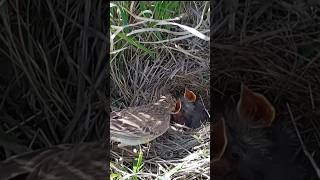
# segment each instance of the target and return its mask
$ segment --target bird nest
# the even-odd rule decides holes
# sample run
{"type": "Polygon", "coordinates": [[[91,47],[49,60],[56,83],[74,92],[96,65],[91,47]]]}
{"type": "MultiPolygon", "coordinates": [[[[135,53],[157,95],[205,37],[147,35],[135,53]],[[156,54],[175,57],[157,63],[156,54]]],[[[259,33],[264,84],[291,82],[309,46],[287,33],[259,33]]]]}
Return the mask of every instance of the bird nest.
{"type": "Polygon", "coordinates": [[[128,147],[120,148],[115,145],[112,145],[111,154],[111,172],[120,176],[125,179],[134,177],[144,179],[153,179],[157,178],[170,179],[177,179],[181,178],[186,179],[209,179],[210,163],[210,125],[208,123],[203,125],[199,128],[194,130],[182,127],[176,124],[172,124],[171,128],[164,134],[148,144],[134,147],[128,147]],[[134,166],[136,166],[140,150],[142,154],[143,158],[142,162],[143,166],[139,172],[134,172],[134,166]]]}
{"type": "MultiPolygon", "coordinates": [[[[114,18],[111,19],[111,35],[115,38],[111,40],[110,73],[110,96],[111,112],[128,107],[134,107],[156,101],[167,92],[181,95],[186,87],[196,93],[202,100],[207,109],[210,109],[209,96],[210,75],[209,64],[209,35],[210,29],[209,2],[183,2],[179,7],[182,11],[175,20],[151,18],[142,18],[137,7],[138,2],[130,2],[127,9],[125,3],[113,2],[111,12],[114,18]],[[121,38],[117,40],[123,21],[117,18],[121,15],[115,10],[121,10],[130,14],[128,33],[140,43],[144,48],[134,46],[129,43],[121,43],[121,38]],[[150,23],[157,23],[154,27],[150,28],[150,23]],[[162,37],[159,41],[159,33],[162,37]],[[187,26],[191,29],[182,28],[187,26]]],[[[116,144],[112,144],[110,166],[111,178],[118,179],[156,179],[160,177],[167,179],[183,178],[188,179],[209,179],[209,123],[197,129],[189,129],[172,124],[168,131],[148,144],[132,147],[119,148],[116,144]]]]}

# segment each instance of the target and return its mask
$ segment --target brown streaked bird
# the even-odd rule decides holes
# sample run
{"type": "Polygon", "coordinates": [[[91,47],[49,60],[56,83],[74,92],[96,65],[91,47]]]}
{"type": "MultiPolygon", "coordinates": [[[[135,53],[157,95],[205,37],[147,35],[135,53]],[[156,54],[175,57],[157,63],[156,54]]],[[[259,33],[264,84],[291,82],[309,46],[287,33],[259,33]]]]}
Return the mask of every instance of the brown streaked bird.
{"type": "MultiPolygon", "coordinates": [[[[103,180],[108,177],[107,170],[106,154],[107,144],[102,140],[98,140],[100,141],[83,143],[76,145],[59,145],[52,147],[25,153],[11,157],[0,163],[0,180],[59,180],[63,179],[72,180],[103,180]]],[[[122,143],[131,145],[144,143],[157,137],[164,133],[169,127],[171,113],[179,112],[181,105],[180,100],[176,101],[171,95],[164,96],[156,103],[139,107],[129,108],[116,112],[112,113],[113,119],[111,119],[111,138],[118,138],[122,143]],[[119,130],[122,126],[122,131],[119,130]]]]}
{"type": "Polygon", "coordinates": [[[96,142],[84,143],[76,145],[60,145],[31,152],[29,152],[14,156],[0,163],[0,180],[59,180],[63,179],[74,180],[103,180],[107,178],[106,149],[106,143],[102,141],[98,141],[96,142]]]}
{"type": "Polygon", "coordinates": [[[296,152],[299,148],[299,143],[295,134],[288,126],[286,122],[276,118],[275,113],[275,109],[268,99],[261,94],[254,92],[242,83],[240,97],[237,103],[231,102],[221,102],[223,107],[220,111],[215,112],[215,118],[217,121],[214,125],[212,133],[213,139],[213,156],[211,156],[212,170],[213,178],[219,180],[255,180],[259,179],[266,180],[282,180],[286,179],[295,180],[309,180],[312,173],[312,167],[307,163],[305,155],[297,156],[296,152]]]}
{"type": "Polygon", "coordinates": [[[173,121],[179,124],[181,124],[194,129],[199,128],[203,122],[204,123],[209,117],[209,115],[204,105],[201,100],[202,99],[197,98],[196,94],[192,91],[186,88],[185,87],[185,91],[182,97],[180,97],[181,101],[181,110],[178,112],[172,115],[173,117],[173,121]]]}
{"type": "Polygon", "coordinates": [[[181,108],[181,104],[180,100],[176,100],[172,95],[168,94],[162,97],[157,102],[146,105],[135,107],[130,107],[117,111],[111,112],[110,119],[110,133],[111,141],[120,142],[117,147],[131,146],[148,143],[150,141],[151,141],[165,133],[170,127],[170,119],[171,115],[179,112],[181,108]]]}

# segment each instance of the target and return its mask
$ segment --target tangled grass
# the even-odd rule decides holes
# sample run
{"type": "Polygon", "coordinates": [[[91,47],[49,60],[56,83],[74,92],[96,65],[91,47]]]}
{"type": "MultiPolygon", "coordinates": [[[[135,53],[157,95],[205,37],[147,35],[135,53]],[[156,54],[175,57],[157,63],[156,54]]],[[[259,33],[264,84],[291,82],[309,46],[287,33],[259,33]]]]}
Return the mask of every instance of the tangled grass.
{"type": "MultiPolygon", "coordinates": [[[[131,106],[135,106],[155,101],[163,94],[169,91],[181,94],[186,87],[196,92],[208,109],[210,105],[209,98],[209,32],[209,14],[210,10],[209,2],[171,2],[156,1],[145,4],[141,2],[112,2],[111,7],[111,56],[110,65],[111,87],[111,109],[116,110],[131,106]]],[[[111,152],[111,177],[115,179],[119,178],[128,179],[209,179],[210,160],[209,151],[209,144],[210,138],[209,123],[196,130],[187,130],[183,131],[178,127],[172,125],[170,130],[147,146],[141,147],[143,159],[142,164],[134,161],[134,157],[139,157],[132,148],[125,150],[113,146],[111,152]]]]}
{"type": "Polygon", "coordinates": [[[107,6],[103,7],[102,1],[77,1],[38,0],[34,1],[1,1],[0,6],[0,99],[0,159],[3,160],[13,155],[61,144],[71,144],[97,140],[101,138],[106,128],[106,114],[105,110],[106,98],[104,94],[106,90],[106,52],[100,49],[106,49],[108,41],[103,31],[105,30],[102,18],[107,6]]]}
{"type": "Polygon", "coordinates": [[[267,96],[271,101],[277,111],[276,120],[286,121],[293,126],[290,128],[298,127],[294,131],[301,134],[301,147],[297,153],[310,154],[310,162],[314,161],[313,166],[320,176],[319,164],[320,160],[320,125],[319,121],[320,89],[319,83],[320,82],[319,45],[320,29],[319,19],[320,15],[319,2],[313,1],[263,1],[254,0],[252,1],[242,1],[238,3],[229,1],[225,1],[218,3],[214,3],[213,17],[211,33],[212,48],[211,55],[214,59],[213,64],[214,67],[212,84],[214,97],[225,95],[231,96],[235,94],[239,93],[239,83],[244,82],[250,85],[251,87],[267,96]]]}

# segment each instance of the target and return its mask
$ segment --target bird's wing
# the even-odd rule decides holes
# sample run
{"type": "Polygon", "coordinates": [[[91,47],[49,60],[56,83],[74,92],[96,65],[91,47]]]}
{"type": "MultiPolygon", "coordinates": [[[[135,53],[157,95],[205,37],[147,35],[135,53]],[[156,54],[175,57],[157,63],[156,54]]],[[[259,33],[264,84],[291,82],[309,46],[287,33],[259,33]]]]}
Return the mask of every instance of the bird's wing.
{"type": "Polygon", "coordinates": [[[44,159],[60,151],[65,148],[67,147],[62,145],[60,146],[53,147],[51,148],[47,148],[30,152],[29,152],[14,156],[2,162],[0,162],[0,179],[3,180],[7,180],[22,175],[31,173],[38,164],[44,159]]]}
{"type": "Polygon", "coordinates": [[[140,109],[134,108],[130,108],[115,112],[111,112],[110,122],[110,126],[111,136],[113,135],[127,137],[137,137],[135,138],[146,136],[152,136],[166,130],[162,128],[167,127],[162,124],[169,124],[170,114],[163,114],[155,113],[154,111],[150,111],[147,106],[143,106],[138,108],[140,109]]]}

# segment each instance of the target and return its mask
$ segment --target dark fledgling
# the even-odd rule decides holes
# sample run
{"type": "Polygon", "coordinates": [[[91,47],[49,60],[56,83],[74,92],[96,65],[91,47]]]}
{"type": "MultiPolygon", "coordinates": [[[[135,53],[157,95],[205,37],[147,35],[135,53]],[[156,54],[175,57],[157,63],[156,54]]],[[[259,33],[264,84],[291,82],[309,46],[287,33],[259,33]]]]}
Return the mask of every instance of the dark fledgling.
{"type": "Polygon", "coordinates": [[[197,97],[194,92],[191,91],[187,89],[185,89],[184,95],[180,97],[179,98],[181,102],[181,109],[179,113],[173,115],[172,120],[177,123],[187,126],[187,127],[195,129],[200,127],[207,119],[208,121],[209,116],[203,103],[200,98],[197,97]]]}
{"type": "Polygon", "coordinates": [[[299,152],[300,145],[293,129],[289,127],[290,124],[281,120],[276,118],[276,112],[273,106],[265,96],[254,92],[242,83],[241,88],[240,98],[237,103],[230,101],[222,103],[219,108],[219,112],[215,112],[214,117],[216,121],[212,131],[213,155],[211,158],[213,177],[217,180],[305,180],[309,180],[313,170],[303,153],[299,152]]]}

